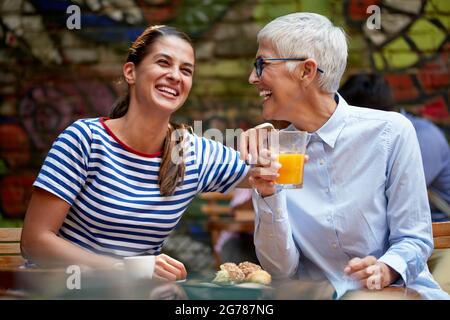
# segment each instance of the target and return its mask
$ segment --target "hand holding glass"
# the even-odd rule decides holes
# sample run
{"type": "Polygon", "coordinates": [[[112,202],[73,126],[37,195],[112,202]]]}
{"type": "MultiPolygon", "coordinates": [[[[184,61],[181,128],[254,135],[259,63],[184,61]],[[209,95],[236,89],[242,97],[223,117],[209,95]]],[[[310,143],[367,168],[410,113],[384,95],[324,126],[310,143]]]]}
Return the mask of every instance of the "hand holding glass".
{"type": "Polygon", "coordinates": [[[305,156],[307,140],[307,132],[303,131],[282,131],[270,132],[270,150],[276,157],[281,166],[280,170],[278,172],[279,176],[276,181],[276,184],[280,185],[284,188],[289,189],[298,188],[302,188],[303,184],[303,179],[305,156]]]}

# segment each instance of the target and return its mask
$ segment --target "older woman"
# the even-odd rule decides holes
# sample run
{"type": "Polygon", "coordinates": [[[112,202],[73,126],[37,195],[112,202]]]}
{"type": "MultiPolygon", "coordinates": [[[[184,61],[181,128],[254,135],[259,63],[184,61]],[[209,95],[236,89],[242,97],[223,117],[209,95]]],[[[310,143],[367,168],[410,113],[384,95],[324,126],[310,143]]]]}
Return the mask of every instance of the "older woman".
{"type": "Polygon", "coordinates": [[[244,134],[240,155],[246,159],[250,153],[253,159],[272,159],[272,163],[265,165],[263,161],[251,170],[250,181],[256,190],[253,199],[256,212],[255,244],[259,261],[274,277],[321,280],[326,279],[334,288],[336,298],[342,297],[347,291],[363,287],[380,288],[392,285],[408,286],[417,290],[426,298],[450,298],[439,287],[428,271],[427,260],[433,248],[430,213],[420,152],[414,128],[402,114],[367,109],[349,105],[336,92],[345,69],[347,57],[347,45],[345,33],[321,15],[309,13],[295,13],[277,18],[264,27],[258,34],[259,47],[253,71],[249,79],[263,98],[263,116],[267,119],[290,121],[291,125],[285,130],[300,130],[308,132],[307,152],[309,161],[305,168],[303,189],[281,190],[274,183],[279,166],[267,150],[258,150],[251,131],[244,134]]]}

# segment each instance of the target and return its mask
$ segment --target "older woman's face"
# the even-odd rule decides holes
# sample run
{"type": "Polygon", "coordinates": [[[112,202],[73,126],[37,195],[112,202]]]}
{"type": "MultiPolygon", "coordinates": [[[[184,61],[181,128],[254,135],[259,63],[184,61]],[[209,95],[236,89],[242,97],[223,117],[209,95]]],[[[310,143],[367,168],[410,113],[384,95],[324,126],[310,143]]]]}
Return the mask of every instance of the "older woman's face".
{"type": "MultiPolygon", "coordinates": [[[[287,69],[285,61],[265,61],[263,71],[260,79],[256,74],[254,68],[249,78],[249,83],[256,86],[262,99],[263,109],[263,117],[268,120],[285,120],[290,121],[290,110],[293,110],[293,106],[298,104],[301,100],[302,96],[302,89],[300,86],[299,81],[295,79],[295,76],[290,74],[287,69]]],[[[269,41],[261,41],[257,53],[256,57],[269,58],[289,58],[287,57],[280,57],[269,41]]]]}

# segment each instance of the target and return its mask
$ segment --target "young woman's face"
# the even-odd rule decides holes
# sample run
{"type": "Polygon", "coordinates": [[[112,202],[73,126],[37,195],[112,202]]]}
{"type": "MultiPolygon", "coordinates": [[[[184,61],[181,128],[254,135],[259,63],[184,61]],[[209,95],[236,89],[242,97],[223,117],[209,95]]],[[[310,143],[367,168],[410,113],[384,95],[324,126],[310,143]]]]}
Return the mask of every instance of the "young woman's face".
{"type": "MultiPolygon", "coordinates": [[[[290,121],[290,116],[294,106],[298,106],[302,99],[302,89],[298,80],[287,70],[285,61],[265,61],[263,70],[260,78],[257,76],[254,68],[249,78],[249,83],[256,86],[263,100],[263,117],[268,120],[285,120],[290,121]]],[[[290,58],[288,57],[280,57],[270,43],[266,41],[261,41],[256,56],[264,58],[290,58]]]]}
{"type": "Polygon", "coordinates": [[[140,105],[157,108],[165,112],[172,113],[182,106],[186,100],[191,89],[194,69],[194,52],[192,46],[186,41],[175,36],[164,36],[157,39],[150,50],[145,57],[135,69],[135,79],[134,83],[136,98],[140,105]]]}

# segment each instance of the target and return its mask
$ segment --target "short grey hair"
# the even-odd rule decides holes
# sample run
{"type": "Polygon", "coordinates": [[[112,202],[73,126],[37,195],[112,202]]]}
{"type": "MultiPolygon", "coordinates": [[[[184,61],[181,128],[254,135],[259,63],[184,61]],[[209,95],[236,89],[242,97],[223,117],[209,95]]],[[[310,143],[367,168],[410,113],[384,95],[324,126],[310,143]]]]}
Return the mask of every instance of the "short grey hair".
{"type": "MultiPolygon", "coordinates": [[[[325,73],[318,73],[319,77],[319,87],[326,92],[334,93],[339,89],[339,84],[346,67],[348,53],[347,40],[346,34],[342,28],[334,26],[329,19],[319,14],[318,13],[294,13],[279,17],[269,23],[258,33],[257,38],[259,44],[264,40],[270,41],[281,58],[314,58],[319,66],[325,73]]],[[[297,63],[295,62],[287,62],[286,66],[290,72],[293,72],[297,63]]]]}

